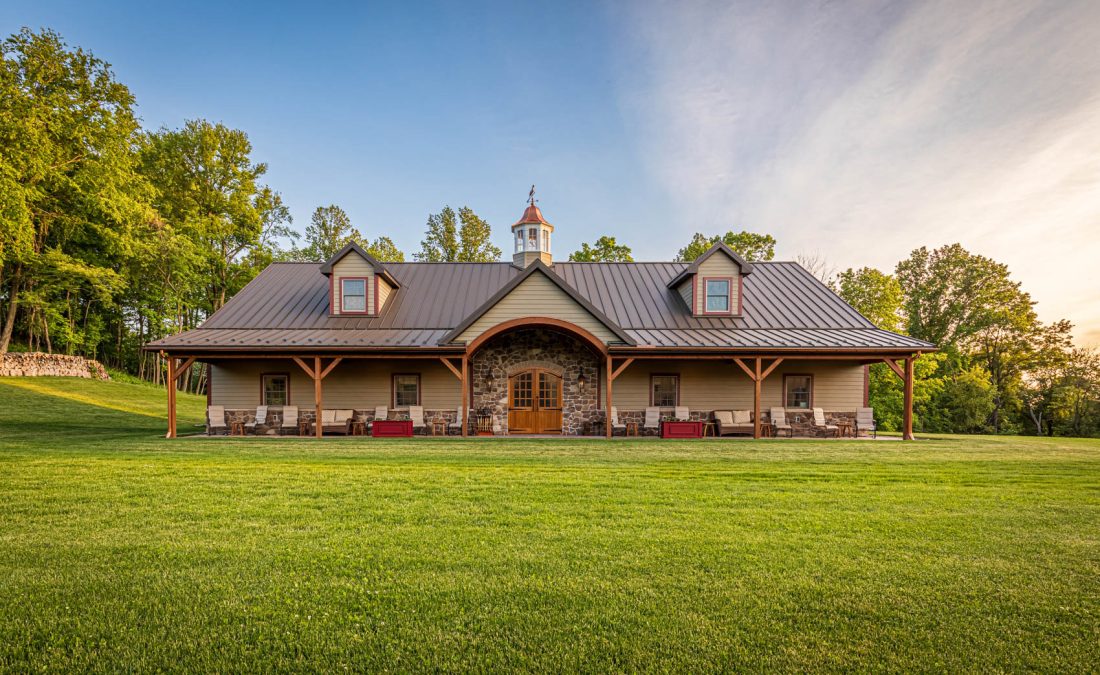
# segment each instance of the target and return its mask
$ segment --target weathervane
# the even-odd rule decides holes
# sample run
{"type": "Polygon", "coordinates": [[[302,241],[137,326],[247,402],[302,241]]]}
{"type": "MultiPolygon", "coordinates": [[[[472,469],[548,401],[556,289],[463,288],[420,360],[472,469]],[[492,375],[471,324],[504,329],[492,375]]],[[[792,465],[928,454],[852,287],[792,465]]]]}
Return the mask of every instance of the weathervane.
{"type": "Polygon", "coordinates": [[[536,185],[532,184],[529,194],[529,204],[533,206],[537,201],[534,196],[535,194],[535,186],[536,185]]]}

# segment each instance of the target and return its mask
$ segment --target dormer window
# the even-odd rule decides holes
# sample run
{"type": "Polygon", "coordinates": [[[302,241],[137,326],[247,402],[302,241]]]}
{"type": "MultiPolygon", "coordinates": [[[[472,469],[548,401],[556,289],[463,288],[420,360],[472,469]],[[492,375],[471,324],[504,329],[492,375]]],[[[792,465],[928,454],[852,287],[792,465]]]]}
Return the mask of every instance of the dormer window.
{"type": "Polygon", "coordinates": [[[343,278],[341,281],[341,313],[366,313],[367,309],[366,303],[367,297],[367,279],[363,278],[343,278]]]}
{"type": "Polygon", "coordinates": [[[730,313],[731,280],[728,278],[709,278],[704,280],[705,296],[705,313],[712,314],[726,314],[730,313]]]}

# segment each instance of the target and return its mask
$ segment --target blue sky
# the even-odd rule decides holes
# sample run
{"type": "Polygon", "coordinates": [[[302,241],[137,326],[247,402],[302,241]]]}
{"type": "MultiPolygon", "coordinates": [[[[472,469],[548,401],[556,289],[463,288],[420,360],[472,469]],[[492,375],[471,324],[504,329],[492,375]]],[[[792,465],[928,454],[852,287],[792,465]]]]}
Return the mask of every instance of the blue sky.
{"type": "Polygon", "coordinates": [[[135,94],[146,127],[179,126],[186,118],[207,118],[245,130],[301,230],[315,206],[339,203],[367,236],[390,235],[407,253],[417,249],[427,215],[445,204],[471,206],[494,226],[498,246],[508,251],[507,226],[521,214],[527,189],[535,182],[560,257],[605,232],[632,246],[638,259],[670,259],[696,230],[714,234],[734,227],[770,232],[779,239],[779,258],[818,254],[836,268],[869,265],[888,270],[913,248],[954,242],[1007,263],[1038,301],[1041,318],[1072,318],[1083,342],[1100,343],[1100,75],[1100,5],[1088,1],[821,2],[351,3],[107,3],[38,1],[0,5],[4,31],[47,26],[106,60],[135,94]]]}

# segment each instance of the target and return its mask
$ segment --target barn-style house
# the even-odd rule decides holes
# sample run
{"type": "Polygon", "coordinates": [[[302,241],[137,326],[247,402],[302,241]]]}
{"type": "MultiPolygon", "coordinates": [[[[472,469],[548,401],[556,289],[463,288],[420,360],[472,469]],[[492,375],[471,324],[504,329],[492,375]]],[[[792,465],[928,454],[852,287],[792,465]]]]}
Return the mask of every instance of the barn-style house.
{"type": "MultiPolygon", "coordinates": [[[[796,262],[749,262],[720,242],[693,262],[572,263],[552,260],[553,228],[532,199],[512,229],[514,254],[510,263],[383,263],[352,243],[323,263],[273,263],[198,328],[147,345],[167,356],[172,379],[196,362],[209,363],[208,404],[259,433],[279,432],[282,411],[294,407],[302,431],[320,437],[329,425],[310,423],[340,409],[350,430],[353,420],[369,424],[375,415],[402,417],[413,411],[427,419],[425,433],[516,435],[521,434],[602,435],[647,432],[646,413],[712,422],[736,411],[740,428],[756,438],[774,430],[775,417],[782,417],[794,433],[815,433],[814,410],[823,411],[830,429],[851,420],[868,401],[868,364],[885,362],[905,381],[905,437],[912,436],[913,358],[936,347],[926,342],[878,329],[796,262]]],[[[169,390],[169,438],[176,434],[174,389],[169,390]]]]}

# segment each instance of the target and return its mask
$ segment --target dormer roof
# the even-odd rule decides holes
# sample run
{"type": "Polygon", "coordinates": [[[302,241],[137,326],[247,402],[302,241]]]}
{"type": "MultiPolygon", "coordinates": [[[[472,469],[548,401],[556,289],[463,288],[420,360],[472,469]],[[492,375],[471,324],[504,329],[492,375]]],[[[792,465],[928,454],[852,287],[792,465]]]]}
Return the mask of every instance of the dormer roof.
{"type": "Polygon", "coordinates": [[[329,277],[332,273],[334,265],[347,255],[354,253],[360,256],[364,259],[388,282],[396,288],[401,286],[397,280],[384,264],[372,256],[358,244],[353,241],[346,245],[321,265],[318,270],[323,274],[329,277]]]}
{"type": "Polygon", "coordinates": [[[721,253],[726,255],[736,263],[738,264],[742,275],[752,274],[752,265],[723,242],[719,241],[712,246],[672,279],[668,282],[667,286],[672,288],[677,286],[686,279],[698,273],[699,266],[714,254],[721,253]]]}

